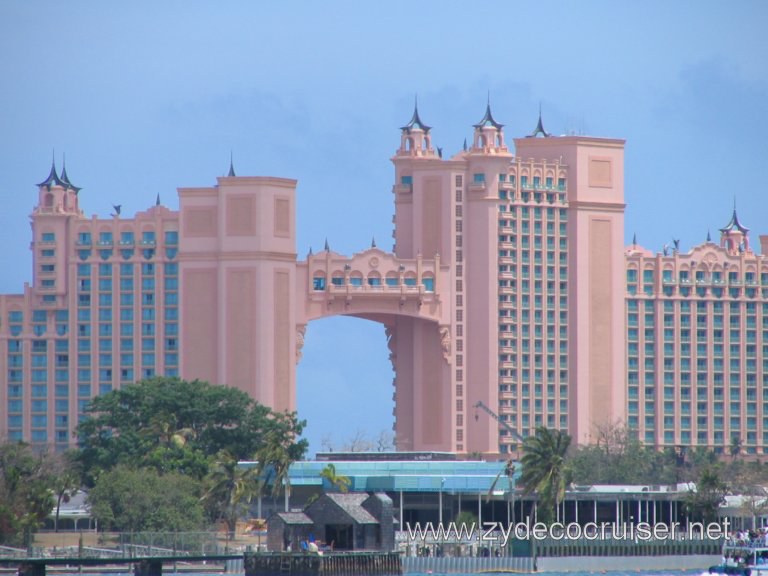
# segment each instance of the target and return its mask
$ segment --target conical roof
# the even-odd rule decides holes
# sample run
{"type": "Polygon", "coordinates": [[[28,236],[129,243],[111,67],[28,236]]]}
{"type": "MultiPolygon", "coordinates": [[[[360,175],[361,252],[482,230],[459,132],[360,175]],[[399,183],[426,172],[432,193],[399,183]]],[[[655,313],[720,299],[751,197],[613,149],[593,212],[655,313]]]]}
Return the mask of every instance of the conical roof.
{"type": "Polygon", "coordinates": [[[478,123],[473,126],[476,128],[481,128],[489,126],[493,126],[494,128],[499,129],[503,128],[503,124],[498,123],[493,117],[490,106],[490,102],[488,101],[485,113],[482,119],[478,123]]]}
{"type": "Polygon", "coordinates": [[[719,230],[722,232],[730,232],[734,230],[737,230],[742,233],[745,234],[750,230],[740,223],[735,207],[731,218],[727,225],[719,230]]]}
{"type": "Polygon", "coordinates": [[[417,102],[415,102],[414,107],[414,111],[411,120],[404,126],[400,129],[409,132],[414,129],[419,129],[427,133],[432,128],[421,121],[419,114],[417,102]]]}
{"type": "Polygon", "coordinates": [[[60,180],[64,185],[65,188],[72,189],[75,193],[79,193],[81,189],[80,187],[77,187],[72,184],[69,179],[66,170],[66,165],[64,160],[60,180]]]}
{"type": "Polygon", "coordinates": [[[55,164],[55,159],[52,159],[52,163],[49,175],[44,181],[37,184],[37,186],[42,187],[46,187],[50,190],[51,186],[57,185],[66,188],[67,184],[61,180],[57,172],[55,164]]]}
{"type": "Polygon", "coordinates": [[[229,168],[228,177],[235,177],[236,175],[233,164],[233,155],[231,152],[230,159],[230,166],[229,168]]]}
{"type": "Polygon", "coordinates": [[[550,133],[546,132],[543,126],[541,111],[541,107],[540,106],[538,120],[536,128],[534,130],[528,137],[536,137],[541,134],[543,137],[550,137],[551,135],[550,133]]]}

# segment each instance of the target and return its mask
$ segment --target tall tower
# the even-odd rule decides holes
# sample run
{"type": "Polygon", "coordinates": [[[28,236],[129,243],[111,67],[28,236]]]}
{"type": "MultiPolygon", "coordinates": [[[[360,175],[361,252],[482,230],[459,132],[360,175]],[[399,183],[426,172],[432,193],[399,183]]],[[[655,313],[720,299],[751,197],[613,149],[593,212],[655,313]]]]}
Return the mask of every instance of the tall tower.
{"type": "MultiPolygon", "coordinates": [[[[396,442],[398,449],[456,450],[456,438],[452,433],[456,411],[454,382],[452,370],[454,348],[449,342],[456,336],[452,322],[441,325],[411,316],[404,309],[403,314],[394,315],[387,326],[395,373],[395,414],[396,442]]],[[[416,104],[410,122],[401,128],[401,143],[392,160],[395,166],[395,256],[405,260],[440,258],[441,265],[450,265],[453,248],[451,232],[453,222],[451,196],[452,187],[451,172],[432,146],[430,127],[422,122],[416,104]]]]}
{"type": "Polygon", "coordinates": [[[70,245],[70,238],[74,231],[72,227],[74,221],[83,218],[78,203],[79,188],[73,185],[70,181],[64,165],[60,176],[57,172],[55,160],[52,160],[51,170],[47,178],[38,184],[38,202],[31,215],[33,234],[33,306],[44,304],[50,307],[57,304],[64,308],[64,297],[67,291],[67,252],[70,245]]]}
{"type": "MultiPolygon", "coordinates": [[[[474,127],[473,143],[464,156],[466,160],[466,182],[463,206],[463,246],[457,246],[457,273],[465,293],[456,297],[456,314],[462,312],[465,338],[466,410],[479,401],[496,411],[499,405],[498,266],[498,206],[500,195],[500,182],[505,181],[512,155],[504,142],[503,125],[494,120],[489,101],[484,115],[474,127]],[[463,251],[462,261],[458,258],[463,251]]],[[[467,435],[466,452],[496,453],[499,449],[499,424],[492,419],[467,417],[466,421],[467,435]]]]}
{"type": "Polygon", "coordinates": [[[568,431],[577,443],[589,443],[596,427],[617,423],[625,418],[626,408],[625,374],[624,285],[624,260],[622,248],[624,231],[623,158],[624,140],[569,136],[565,137],[522,138],[515,140],[517,156],[541,159],[567,166],[567,221],[563,224],[567,231],[567,306],[561,320],[567,319],[568,381],[568,431]]]}
{"type": "Polygon", "coordinates": [[[240,388],[256,400],[277,410],[295,410],[295,385],[296,307],[293,293],[296,266],[295,229],[295,180],[265,177],[236,177],[231,166],[229,176],[219,178],[215,187],[179,189],[180,205],[180,230],[179,255],[181,287],[181,377],[196,378],[240,388]]]}

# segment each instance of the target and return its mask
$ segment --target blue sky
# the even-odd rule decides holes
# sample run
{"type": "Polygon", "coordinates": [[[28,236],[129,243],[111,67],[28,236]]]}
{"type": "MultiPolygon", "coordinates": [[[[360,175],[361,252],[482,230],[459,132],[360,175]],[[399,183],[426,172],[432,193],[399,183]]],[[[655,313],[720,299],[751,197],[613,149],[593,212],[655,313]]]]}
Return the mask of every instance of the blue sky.
{"type": "MultiPolygon", "coordinates": [[[[409,121],[416,93],[422,119],[433,127],[433,141],[449,155],[457,151],[482,115],[487,96],[509,139],[532,131],[541,103],[545,127],[554,134],[575,133],[626,139],[626,242],[636,233],[640,244],[657,251],[674,237],[685,251],[728,222],[735,198],[742,222],[751,229],[755,247],[768,206],[765,172],[768,155],[768,4],[760,1],[627,1],[369,2],[135,1],[128,2],[4,0],[0,5],[0,211],[0,293],[16,293],[31,276],[28,217],[36,197],[35,183],[47,177],[53,148],[60,168],[64,152],[71,181],[82,187],[81,206],[87,214],[107,215],[116,203],[129,215],[152,205],[158,192],[166,205],[177,208],[176,187],[210,185],[227,172],[231,150],[238,174],[298,178],[298,253],[321,248],[327,236],[333,250],[348,254],[366,248],[374,236],[380,247],[391,248],[392,166],[389,159],[399,143],[399,127],[409,121]]],[[[299,371],[298,407],[314,452],[324,435],[339,445],[359,431],[373,438],[392,425],[392,376],[382,326],[361,320],[338,318],[311,323],[299,371]]]]}

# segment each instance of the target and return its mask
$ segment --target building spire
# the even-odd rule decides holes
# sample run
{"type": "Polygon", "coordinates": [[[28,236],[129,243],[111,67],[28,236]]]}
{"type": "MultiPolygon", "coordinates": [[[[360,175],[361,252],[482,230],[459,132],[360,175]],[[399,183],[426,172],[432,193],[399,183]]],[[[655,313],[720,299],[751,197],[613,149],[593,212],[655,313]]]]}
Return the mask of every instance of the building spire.
{"type": "Polygon", "coordinates": [[[707,243],[711,243],[711,234],[709,229],[708,228],[706,240],[707,243]]]}
{"type": "Polygon", "coordinates": [[[230,152],[230,164],[229,168],[228,177],[234,177],[236,176],[235,171],[233,165],[233,154],[231,150],[230,152]]]}
{"type": "Polygon", "coordinates": [[[546,138],[551,136],[551,134],[545,131],[542,120],[541,103],[539,105],[539,113],[537,126],[534,130],[528,137],[537,137],[539,134],[546,138]]]}
{"type": "Polygon", "coordinates": [[[633,233],[633,238],[632,242],[634,248],[635,247],[637,246],[637,238],[636,233],[633,233]]]}
{"type": "Polygon", "coordinates": [[[324,249],[326,252],[330,251],[329,246],[328,240],[326,237],[325,242],[324,249]]]}
{"type": "Polygon", "coordinates": [[[69,179],[66,170],[66,157],[64,153],[63,158],[63,162],[62,171],[60,177],[61,182],[63,183],[65,188],[73,190],[77,194],[82,189],[73,185],[69,179]]]}
{"type": "Polygon", "coordinates": [[[38,187],[46,187],[49,191],[52,186],[57,185],[66,188],[66,184],[59,178],[56,168],[55,163],[55,150],[52,154],[52,162],[50,172],[47,178],[42,182],[37,184],[38,187]]]}
{"type": "Polygon", "coordinates": [[[737,230],[743,234],[749,233],[749,229],[741,224],[737,215],[735,199],[734,200],[734,207],[731,219],[729,221],[726,226],[720,229],[721,232],[731,232],[737,230]]]}
{"type": "Polygon", "coordinates": [[[485,113],[482,119],[478,123],[473,126],[476,128],[482,128],[488,126],[492,126],[498,130],[502,129],[504,125],[499,123],[493,118],[490,105],[490,91],[488,95],[487,105],[485,113]]]}
{"type": "Polygon", "coordinates": [[[158,192],[156,198],[156,202],[155,206],[160,206],[161,204],[160,195],[158,192]]]}
{"type": "Polygon", "coordinates": [[[375,248],[377,247],[376,244],[375,237],[372,237],[371,246],[371,248],[375,248]]]}
{"type": "Polygon", "coordinates": [[[424,124],[420,118],[418,110],[418,105],[417,96],[415,96],[414,105],[414,111],[411,120],[404,126],[400,129],[409,132],[414,129],[419,129],[426,133],[430,131],[431,127],[424,124]]]}

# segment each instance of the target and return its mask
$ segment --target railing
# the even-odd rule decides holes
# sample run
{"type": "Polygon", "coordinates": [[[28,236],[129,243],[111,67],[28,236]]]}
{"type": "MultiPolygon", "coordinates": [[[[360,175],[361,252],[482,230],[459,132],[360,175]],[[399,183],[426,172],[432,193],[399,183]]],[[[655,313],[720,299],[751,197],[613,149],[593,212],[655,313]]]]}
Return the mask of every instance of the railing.
{"type": "Polygon", "coordinates": [[[28,548],[0,547],[0,558],[81,558],[122,559],[140,557],[157,557],[214,556],[236,552],[242,552],[249,548],[257,549],[267,539],[255,536],[249,536],[232,540],[226,533],[214,532],[189,532],[107,533],[86,531],[78,532],[36,533],[28,548]]]}
{"type": "Polygon", "coordinates": [[[535,542],[535,556],[540,557],[579,556],[656,556],[713,555],[721,553],[723,541],[719,539],[647,539],[629,538],[621,539],[608,537],[604,539],[595,540],[588,538],[575,539],[571,540],[565,538],[560,540],[548,539],[535,542]]]}

